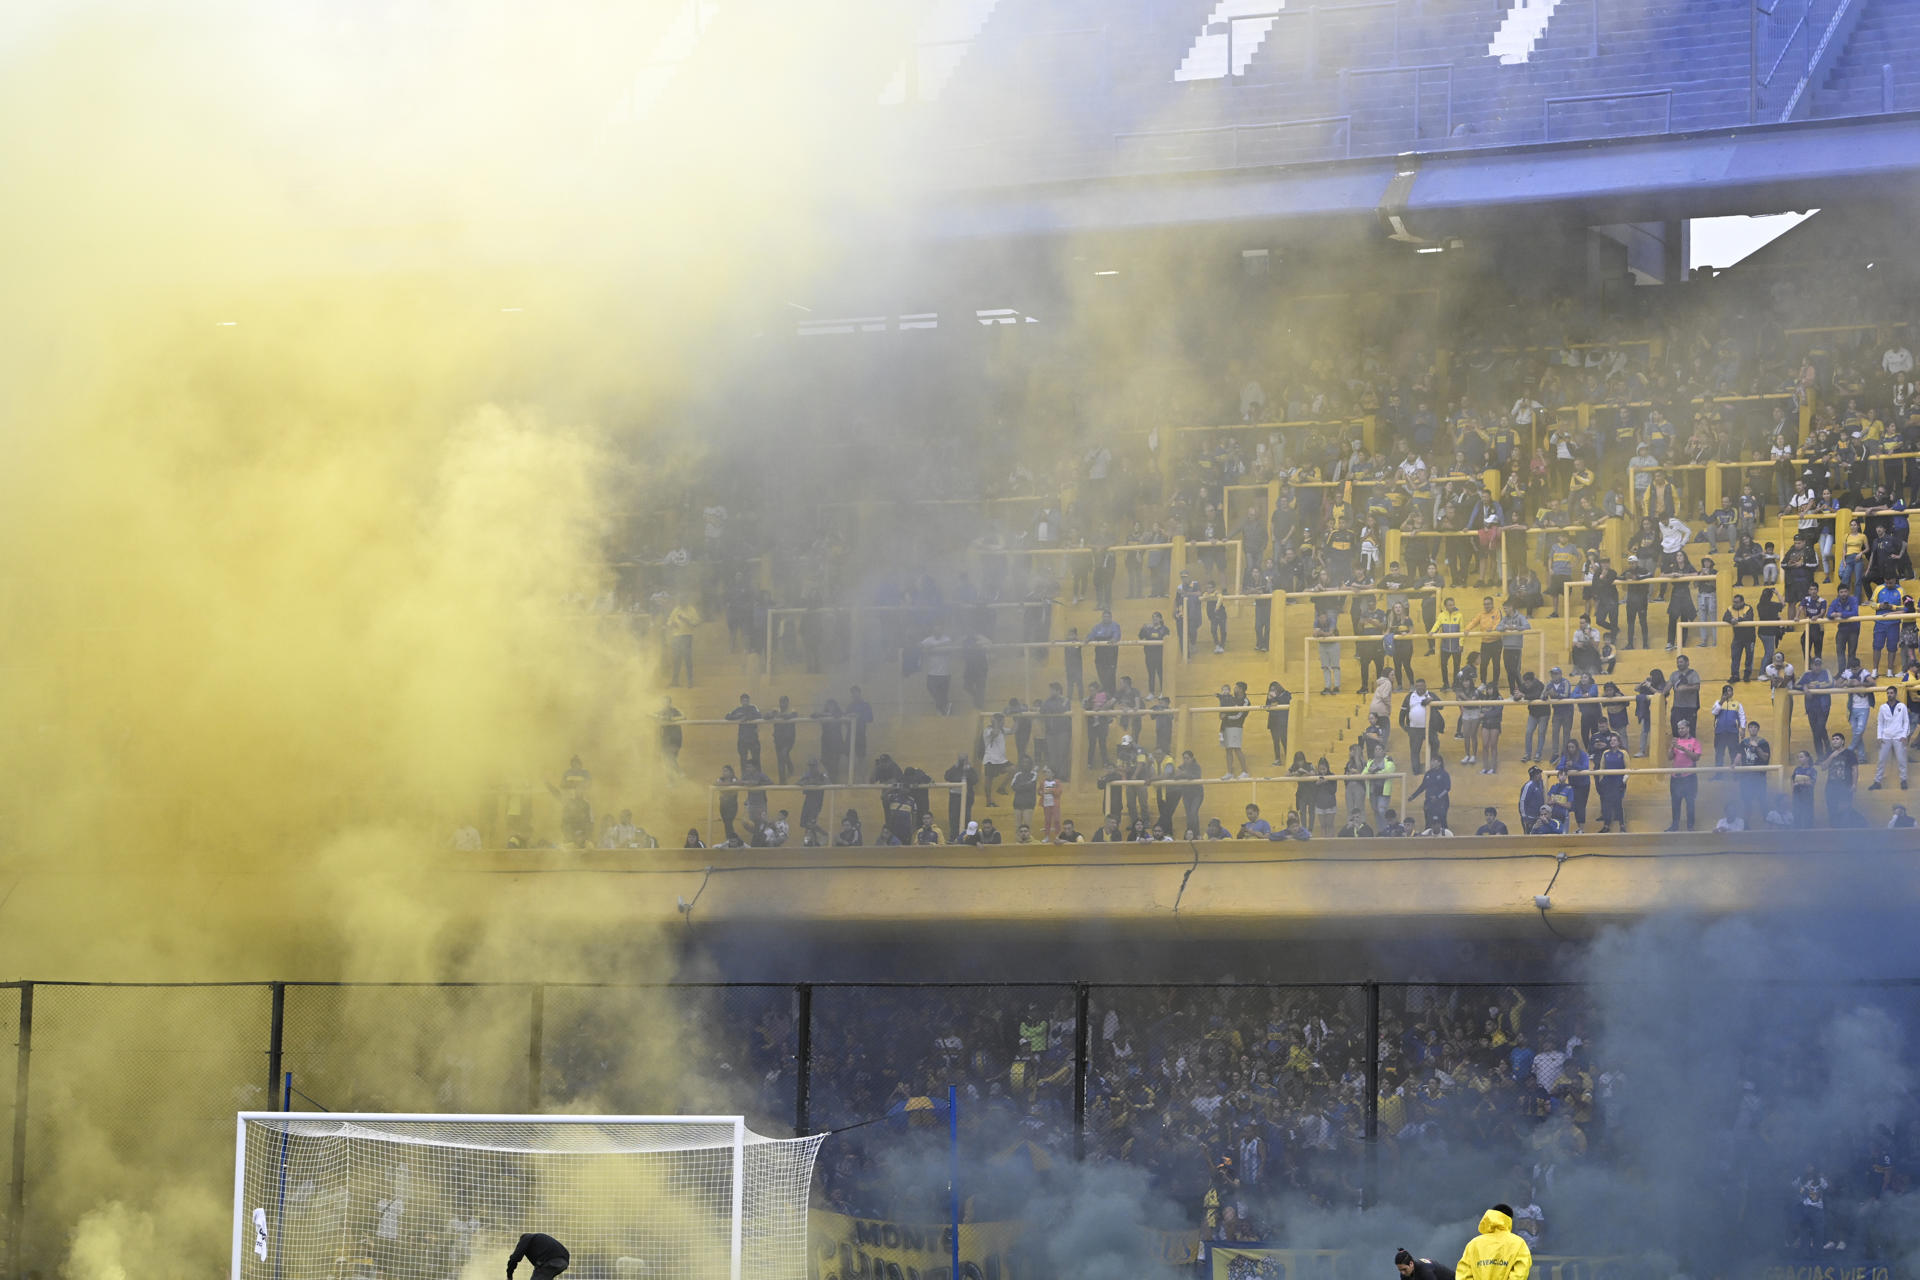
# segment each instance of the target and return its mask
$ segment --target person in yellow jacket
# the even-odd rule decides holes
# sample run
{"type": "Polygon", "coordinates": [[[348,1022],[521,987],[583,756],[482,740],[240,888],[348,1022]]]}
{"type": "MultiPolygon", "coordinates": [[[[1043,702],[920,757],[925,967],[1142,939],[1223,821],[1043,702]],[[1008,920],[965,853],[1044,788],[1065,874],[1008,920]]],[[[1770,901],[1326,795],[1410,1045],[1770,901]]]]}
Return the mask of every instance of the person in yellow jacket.
{"type": "Polygon", "coordinates": [[[1461,638],[1466,629],[1465,620],[1454,599],[1447,596],[1435,618],[1429,634],[1443,637],[1440,643],[1440,683],[1442,688],[1450,690],[1462,664],[1463,654],[1463,642],[1461,638]]]}
{"type": "Polygon", "coordinates": [[[1497,1204],[1484,1213],[1479,1223],[1479,1233],[1467,1243],[1455,1271],[1457,1280],[1525,1280],[1531,1271],[1532,1260],[1530,1248],[1522,1238],[1513,1232],[1513,1209],[1505,1204],[1497,1204]]]}

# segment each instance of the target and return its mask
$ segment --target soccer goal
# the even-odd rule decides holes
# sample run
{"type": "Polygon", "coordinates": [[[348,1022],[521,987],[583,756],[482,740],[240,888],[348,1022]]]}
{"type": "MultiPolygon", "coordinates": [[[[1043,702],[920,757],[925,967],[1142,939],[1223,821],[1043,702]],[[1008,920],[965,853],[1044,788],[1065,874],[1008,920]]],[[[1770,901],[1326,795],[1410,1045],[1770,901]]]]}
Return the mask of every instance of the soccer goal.
{"type": "Polygon", "coordinates": [[[468,1274],[496,1276],[522,1233],[538,1232],[557,1237],[571,1252],[570,1278],[620,1280],[806,1280],[807,1215],[812,1168],[821,1137],[775,1140],[750,1132],[741,1117],[487,1116],[248,1112],[238,1115],[231,1280],[455,1280],[468,1274]]]}

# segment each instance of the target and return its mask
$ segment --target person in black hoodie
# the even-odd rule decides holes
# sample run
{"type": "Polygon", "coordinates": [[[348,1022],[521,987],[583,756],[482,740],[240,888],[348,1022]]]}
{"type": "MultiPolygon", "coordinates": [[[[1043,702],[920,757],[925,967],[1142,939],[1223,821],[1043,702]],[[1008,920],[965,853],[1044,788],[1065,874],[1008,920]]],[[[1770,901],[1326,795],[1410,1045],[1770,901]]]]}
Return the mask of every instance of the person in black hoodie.
{"type": "Polygon", "coordinates": [[[524,1257],[533,1268],[532,1280],[552,1280],[566,1270],[570,1263],[570,1255],[565,1246],[552,1236],[541,1233],[527,1233],[521,1235],[507,1262],[507,1278],[512,1280],[518,1264],[524,1257]]]}
{"type": "Polygon", "coordinates": [[[1455,1280],[1455,1270],[1444,1263],[1437,1263],[1430,1259],[1416,1258],[1406,1249],[1402,1248],[1396,1252],[1395,1266],[1403,1280],[1455,1280]]]}

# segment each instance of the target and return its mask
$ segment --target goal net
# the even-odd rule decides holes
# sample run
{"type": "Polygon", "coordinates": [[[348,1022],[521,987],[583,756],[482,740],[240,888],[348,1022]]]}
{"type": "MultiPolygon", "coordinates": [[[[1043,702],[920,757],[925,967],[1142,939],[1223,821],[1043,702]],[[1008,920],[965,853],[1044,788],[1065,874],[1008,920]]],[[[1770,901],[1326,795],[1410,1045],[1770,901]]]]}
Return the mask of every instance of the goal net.
{"type": "Polygon", "coordinates": [[[739,1117],[416,1116],[249,1112],[238,1115],[232,1280],[460,1280],[497,1277],[522,1233],[539,1232],[558,1238],[571,1252],[570,1280],[806,1280],[807,1211],[813,1163],[821,1136],[780,1141],[751,1133],[739,1117]]]}

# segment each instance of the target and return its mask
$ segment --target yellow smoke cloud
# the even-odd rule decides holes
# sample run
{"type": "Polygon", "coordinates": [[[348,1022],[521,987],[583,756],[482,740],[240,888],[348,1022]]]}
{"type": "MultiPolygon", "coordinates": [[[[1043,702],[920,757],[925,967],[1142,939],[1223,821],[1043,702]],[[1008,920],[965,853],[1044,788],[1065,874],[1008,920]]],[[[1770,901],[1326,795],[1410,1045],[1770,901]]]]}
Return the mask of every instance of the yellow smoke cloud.
{"type": "MultiPolygon", "coordinates": [[[[671,493],[672,466],[692,452],[664,408],[722,373],[722,324],[819,263],[825,196],[860,186],[881,157],[831,146],[885,79],[896,18],[863,2],[773,25],[733,17],[722,58],[689,64],[686,21],[716,22],[712,4],[194,3],[24,4],[0,18],[0,409],[10,456],[0,483],[0,710],[11,729],[0,749],[0,966],[8,977],[97,979],[661,979],[672,974],[652,939],[624,939],[617,970],[603,941],[516,919],[508,896],[477,915],[430,874],[436,852],[497,786],[553,780],[576,751],[595,769],[597,793],[645,809],[654,653],[567,606],[607,587],[606,540],[636,495],[671,493]]],[[[231,1112],[258,1095],[181,1108],[114,1058],[129,1038],[248,1058],[258,1047],[238,1029],[178,1026],[135,1007],[35,1085],[34,1252],[74,1276],[204,1274],[224,1256],[231,1112]]],[[[413,1097],[432,1074],[496,1077],[512,1039],[482,1007],[431,1025],[341,1013],[335,1105],[444,1102],[413,1097]]],[[[625,1050],[613,1036],[611,1071],[631,1108],[677,1069],[666,1050],[625,1050]]],[[[672,1019],[657,999],[635,997],[636,1017],[672,1019]]]]}

